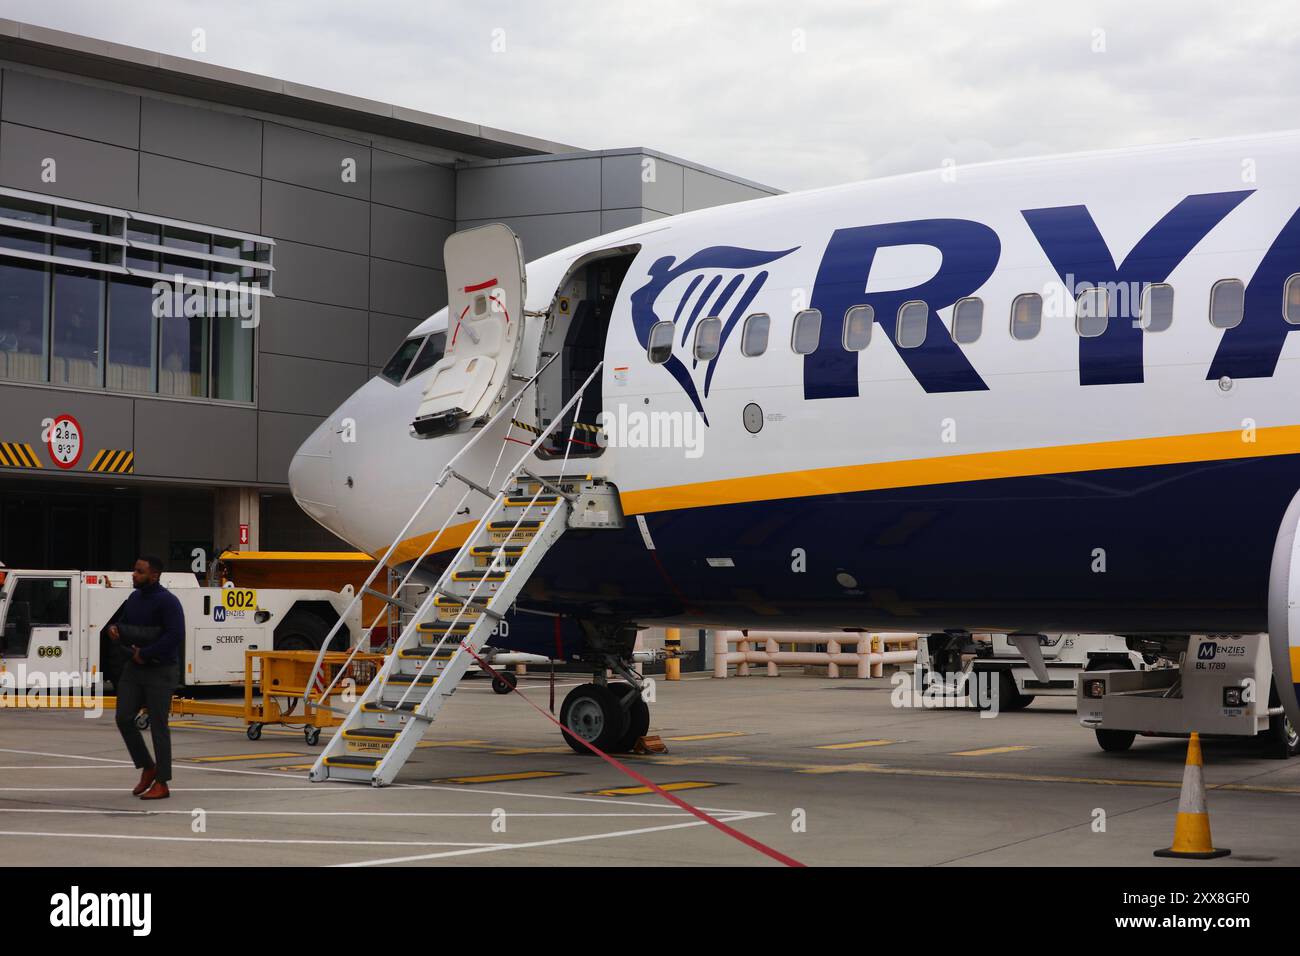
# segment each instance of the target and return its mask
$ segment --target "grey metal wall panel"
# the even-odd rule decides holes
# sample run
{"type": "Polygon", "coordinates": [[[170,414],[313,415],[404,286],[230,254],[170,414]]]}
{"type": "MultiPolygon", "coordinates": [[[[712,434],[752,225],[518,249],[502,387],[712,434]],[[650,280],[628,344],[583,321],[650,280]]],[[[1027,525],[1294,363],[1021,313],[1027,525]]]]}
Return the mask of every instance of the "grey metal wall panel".
{"type": "Polygon", "coordinates": [[[46,444],[42,443],[43,420],[67,413],[76,418],[82,429],[83,443],[81,458],[68,473],[84,473],[97,452],[104,448],[127,450],[133,447],[133,420],[131,399],[111,395],[9,385],[0,385],[0,441],[29,443],[43,467],[52,472],[63,471],[54,464],[46,444]]]}
{"type": "Polygon", "coordinates": [[[255,233],[260,230],[260,180],[256,177],[148,153],[140,153],[140,185],[139,208],[145,212],[210,225],[255,233]]]}
{"type": "Polygon", "coordinates": [[[633,154],[602,158],[602,208],[606,210],[644,206],[669,214],[682,213],[683,167],[658,157],[633,154]]]}
{"type": "Polygon", "coordinates": [[[125,147],[138,147],[140,98],[123,92],[44,76],[11,68],[6,70],[7,80],[4,86],[0,116],[6,121],[63,133],[125,147]]]}
{"type": "Polygon", "coordinates": [[[380,205],[371,205],[371,233],[370,252],[375,256],[430,268],[441,268],[443,264],[443,246],[448,236],[456,230],[454,222],[380,205]]]}
{"type": "Polygon", "coordinates": [[[263,177],[324,190],[359,199],[370,199],[370,147],[273,123],[266,122],[263,131],[263,177]],[[342,176],[344,159],[356,160],[356,182],[344,182],[342,176]]]}
{"type": "Polygon", "coordinates": [[[135,401],[135,468],[137,474],[216,481],[252,482],[256,480],[256,413],[254,409],[196,403],[141,399],[135,401]]]}
{"type": "Polygon", "coordinates": [[[356,362],[366,355],[369,338],[369,318],[366,312],[329,305],[277,297],[263,301],[259,331],[259,351],[342,362],[356,362]]]}
{"type": "Polygon", "coordinates": [[[256,176],[261,172],[262,122],[253,118],[143,96],[141,103],[140,128],[140,148],[146,151],[223,168],[256,176]]]}
{"type": "Polygon", "coordinates": [[[395,351],[398,345],[422,320],[408,317],[371,313],[369,317],[369,364],[380,371],[395,351]]]}
{"type": "Polygon", "coordinates": [[[274,282],[275,293],[286,297],[359,309],[367,309],[369,299],[369,260],[364,256],[286,241],[278,241],[274,253],[274,264],[277,270],[274,282]]]}
{"type": "Polygon", "coordinates": [[[601,160],[598,156],[575,159],[461,169],[457,179],[457,217],[462,220],[498,219],[508,216],[519,216],[599,210],[601,206],[601,160]]]}
{"type": "Polygon", "coordinates": [[[526,260],[532,260],[601,233],[601,213],[597,211],[575,213],[522,217],[509,216],[492,219],[461,221],[457,224],[459,229],[465,229],[491,222],[504,222],[514,230],[522,242],[526,260]]]}
{"type": "Polygon", "coordinates": [[[601,233],[607,233],[631,226],[640,224],[645,221],[646,210],[638,209],[626,209],[604,210],[601,214],[601,233]]]}
{"type": "Polygon", "coordinates": [[[378,149],[372,149],[372,201],[379,203],[450,220],[456,217],[456,174],[453,169],[424,162],[378,149]]]}
{"type": "Polygon", "coordinates": [[[259,410],[323,416],[331,412],[367,380],[366,366],[263,353],[259,363],[259,410]]]}
{"type": "Polygon", "coordinates": [[[278,413],[261,412],[258,416],[258,481],[269,483],[288,483],[288,466],[295,452],[310,433],[323,421],[323,417],[278,413]]]}
{"type": "Polygon", "coordinates": [[[134,150],[17,125],[0,122],[0,184],[15,188],[133,209],[137,207],[138,153],[134,150]],[[43,182],[42,163],[47,158],[55,159],[56,182],[43,182]]]}
{"type": "Polygon", "coordinates": [[[262,233],[277,239],[283,238],[365,255],[369,251],[370,217],[370,204],[364,201],[266,179],[262,185],[262,233]]]}
{"type": "Polygon", "coordinates": [[[370,308],[374,311],[423,319],[447,304],[445,273],[441,270],[428,269],[381,259],[370,259],[370,308]]]}
{"type": "Polygon", "coordinates": [[[752,187],[693,169],[684,168],[683,211],[689,211],[762,197],[770,194],[752,187]]]}

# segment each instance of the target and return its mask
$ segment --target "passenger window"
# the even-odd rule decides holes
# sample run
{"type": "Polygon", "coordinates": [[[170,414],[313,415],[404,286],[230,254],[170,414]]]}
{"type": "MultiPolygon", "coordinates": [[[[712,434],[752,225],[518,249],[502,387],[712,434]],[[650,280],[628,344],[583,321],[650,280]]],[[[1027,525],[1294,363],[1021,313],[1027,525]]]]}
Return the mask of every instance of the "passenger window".
{"type": "Polygon", "coordinates": [[[443,357],[445,350],[446,332],[438,332],[430,335],[416,358],[412,364],[407,376],[408,381],[429,368],[443,357]]]}
{"type": "Polygon", "coordinates": [[[741,351],[744,356],[751,357],[762,355],[767,350],[770,326],[770,318],[767,314],[758,313],[747,316],[742,331],[741,351]]]}
{"type": "Polygon", "coordinates": [[[860,351],[866,348],[869,344],[874,323],[874,308],[868,304],[850,307],[844,315],[843,344],[844,349],[850,351],[860,351]]]}
{"type": "Polygon", "coordinates": [[[1076,299],[1076,332],[1083,338],[1097,337],[1105,333],[1108,323],[1109,302],[1107,290],[1095,287],[1083,290],[1076,299]]]}
{"type": "Polygon", "coordinates": [[[1140,306],[1140,325],[1146,332],[1159,332],[1167,329],[1172,325],[1173,313],[1174,291],[1172,285],[1164,283],[1152,283],[1143,290],[1140,306]]]}
{"type": "Polygon", "coordinates": [[[1284,317],[1289,324],[1300,325],[1300,274],[1295,274],[1289,277],[1285,285],[1284,300],[1284,317]]]}
{"type": "Polygon", "coordinates": [[[697,327],[694,348],[694,355],[697,361],[710,361],[718,355],[720,345],[721,321],[720,317],[707,317],[701,321],[697,327]]]}
{"type": "Polygon", "coordinates": [[[400,383],[425,339],[424,335],[403,340],[380,374],[385,378],[395,383],[400,383]]]}
{"type": "Polygon", "coordinates": [[[816,350],[819,342],[822,316],[820,311],[815,309],[807,309],[798,313],[795,317],[792,338],[792,348],[798,354],[806,355],[816,350]]]}
{"type": "Polygon", "coordinates": [[[970,344],[978,340],[982,331],[983,304],[982,299],[975,297],[967,297],[959,300],[954,306],[952,335],[955,342],[959,344],[970,344]]]}
{"type": "Polygon", "coordinates": [[[927,304],[919,299],[902,304],[897,319],[896,340],[899,348],[912,348],[919,347],[925,339],[929,313],[927,304]]]}
{"type": "Polygon", "coordinates": [[[672,355],[673,323],[668,321],[660,321],[651,328],[648,340],[647,352],[650,362],[654,364],[664,364],[672,355]]]}
{"type": "Polygon", "coordinates": [[[1238,279],[1225,279],[1215,283],[1211,291],[1210,314],[1210,323],[1214,328],[1227,329],[1238,326],[1244,315],[1244,284],[1238,279]]]}
{"type": "Polygon", "coordinates": [[[1041,295],[1034,293],[1026,293],[1017,296],[1012,302],[1011,327],[1011,336],[1017,340],[1031,340],[1037,336],[1041,327],[1043,301],[1041,295]]]}

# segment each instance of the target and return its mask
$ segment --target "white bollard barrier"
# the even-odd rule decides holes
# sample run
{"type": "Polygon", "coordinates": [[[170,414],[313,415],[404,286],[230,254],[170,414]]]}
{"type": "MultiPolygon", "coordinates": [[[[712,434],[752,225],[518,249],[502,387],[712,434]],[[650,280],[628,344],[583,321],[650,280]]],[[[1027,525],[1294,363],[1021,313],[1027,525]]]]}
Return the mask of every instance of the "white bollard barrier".
{"type": "Polygon", "coordinates": [[[828,677],[839,678],[841,666],[853,666],[857,678],[882,677],[885,664],[915,663],[918,655],[917,646],[918,634],[889,632],[877,633],[859,632],[853,651],[846,651],[841,641],[846,632],[752,632],[748,635],[738,631],[714,631],[714,678],[728,678],[730,664],[736,665],[736,676],[749,676],[751,664],[765,664],[768,676],[779,676],[780,665],[815,665],[828,667],[828,677]],[[804,650],[781,651],[782,643],[796,646],[825,644],[826,651],[804,650]]]}

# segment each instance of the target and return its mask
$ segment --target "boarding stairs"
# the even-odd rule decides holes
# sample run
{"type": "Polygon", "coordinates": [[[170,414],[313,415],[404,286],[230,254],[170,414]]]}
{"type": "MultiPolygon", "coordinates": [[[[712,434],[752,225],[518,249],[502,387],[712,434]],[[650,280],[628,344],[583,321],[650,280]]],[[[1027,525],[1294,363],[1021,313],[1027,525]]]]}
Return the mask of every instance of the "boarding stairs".
{"type": "MultiPolygon", "coordinates": [[[[549,360],[525,381],[514,397],[499,404],[496,412],[471,426],[476,432],[446,466],[357,593],[384,597],[371,586],[438,490],[454,482],[464,487],[464,492],[402,578],[402,586],[443,538],[452,517],[463,512],[472,495],[492,499],[476,524],[418,607],[407,608],[406,622],[377,676],[356,697],[347,711],[332,706],[329,695],[346,671],[346,662],[319,695],[319,707],[346,715],[337,732],[328,740],[310,773],[311,781],[352,781],[384,786],[392,782],[476,659],[489,658],[484,646],[545,555],[568,527],[615,528],[623,524],[617,491],[596,475],[565,475],[566,460],[547,462],[549,469],[559,465],[559,474],[535,475],[530,459],[581,401],[587,386],[599,375],[601,363],[550,424],[521,431],[531,442],[514,437],[519,405],[549,364],[549,360]],[[490,475],[481,481],[465,475],[468,452],[491,434],[502,442],[490,475]],[[512,441],[529,447],[511,466],[502,467],[505,450],[512,441]],[[493,476],[507,476],[494,491],[493,476]]],[[[309,687],[320,686],[315,676],[339,627],[337,623],[322,645],[309,687]]],[[[348,660],[369,643],[370,632],[387,612],[381,611],[354,646],[348,660]]]]}

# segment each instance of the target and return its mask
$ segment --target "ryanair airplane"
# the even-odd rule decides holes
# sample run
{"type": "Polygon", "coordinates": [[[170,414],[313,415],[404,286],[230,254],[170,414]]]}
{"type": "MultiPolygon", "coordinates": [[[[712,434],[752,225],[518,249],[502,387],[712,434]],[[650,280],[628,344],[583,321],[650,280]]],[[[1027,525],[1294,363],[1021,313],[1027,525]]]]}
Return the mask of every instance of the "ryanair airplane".
{"type": "MultiPolygon", "coordinates": [[[[1194,633],[1271,634],[1275,678],[1292,725],[1300,726],[1293,674],[1299,673],[1300,373],[1300,316],[1300,132],[955,167],[763,199],[661,219],[580,243],[524,265],[517,238],[501,224],[455,234],[446,247],[450,305],[413,330],[381,374],[361,387],[301,446],[289,474],[299,505],[336,535],[435,588],[424,622],[470,619],[493,599],[468,598],[460,583],[510,597],[509,613],[491,613],[489,645],[591,663],[599,689],[608,666],[629,681],[637,625],[970,632],[1103,632],[1155,643],[1194,633]],[[567,521],[530,556],[530,540],[553,506],[568,509],[567,521]]],[[[566,702],[565,722],[603,746],[626,746],[630,724],[609,711],[603,690],[566,702]]],[[[472,628],[443,627],[458,642],[472,628]]]]}

